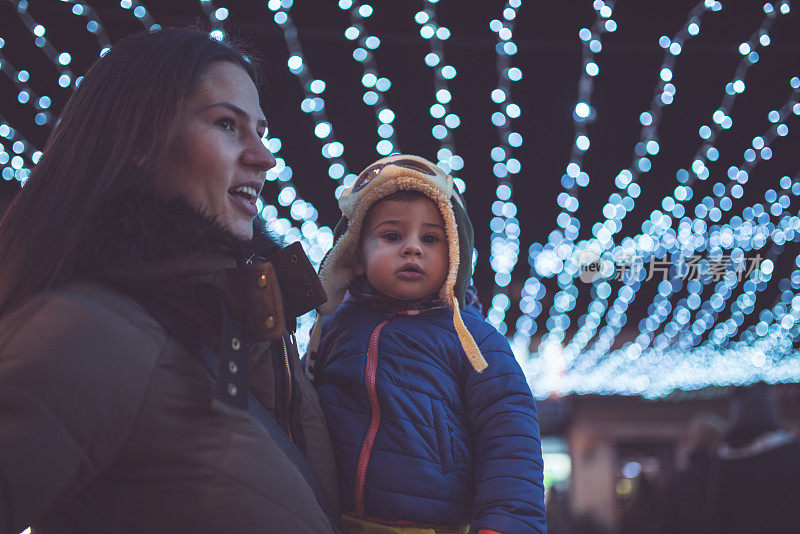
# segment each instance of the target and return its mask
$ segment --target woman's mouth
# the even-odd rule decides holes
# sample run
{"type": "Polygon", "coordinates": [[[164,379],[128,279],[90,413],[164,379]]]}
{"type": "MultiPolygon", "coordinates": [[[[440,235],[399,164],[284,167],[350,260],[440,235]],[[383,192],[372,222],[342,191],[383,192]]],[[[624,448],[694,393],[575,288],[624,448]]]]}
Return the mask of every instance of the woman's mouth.
{"type": "Polygon", "coordinates": [[[256,205],[259,193],[257,189],[250,185],[240,185],[232,188],[228,190],[228,194],[235,205],[249,216],[254,217],[258,212],[256,205]]]}

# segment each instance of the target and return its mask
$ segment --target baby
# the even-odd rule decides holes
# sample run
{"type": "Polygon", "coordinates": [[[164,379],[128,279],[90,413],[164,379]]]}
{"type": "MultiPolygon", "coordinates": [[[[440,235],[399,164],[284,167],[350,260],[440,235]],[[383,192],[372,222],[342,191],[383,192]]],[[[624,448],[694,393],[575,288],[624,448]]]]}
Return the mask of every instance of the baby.
{"type": "Polygon", "coordinates": [[[466,534],[528,534],[545,532],[542,455],[536,407],[525,378],[504,337],[484,321],[475,305],[466,302],[472,271],[473,230],[452,178],[426,159],[402,154],[383,158],[365,169],[338,200],[343,216],[334,233],[334,246],[323,260],[319,273],[329,297],[313,330],[306,366],[314,379],[328,423],[338,461],[344,533],[466,534]]]}

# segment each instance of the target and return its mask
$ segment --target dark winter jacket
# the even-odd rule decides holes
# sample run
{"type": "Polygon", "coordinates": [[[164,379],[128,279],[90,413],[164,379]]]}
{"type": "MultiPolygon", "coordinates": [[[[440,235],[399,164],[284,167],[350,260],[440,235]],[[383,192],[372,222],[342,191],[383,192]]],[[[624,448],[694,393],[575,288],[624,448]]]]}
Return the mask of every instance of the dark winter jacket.
{"type": "Polygon", "coordinates": [[[443,307],[423,311],[421,315],[385,315],[349,298],[333,314],[323,319],[318,359],[320,400],[329,423],[340,473],[340,488],[343,510],[352,513],[363,505],[365,516],[387,522],[410,522],[418,524],[455,525],[473,522],[473,531],[484,528],[507,534],[543,533],[545,529],[540,438],[535,404],[525,378],[504,337],[482,319],[473,306],[465,308],[463,320],[488,363],[487,369],[477,374],[466,357],[453,326],[453,311],[443,307]]]}
{"type": "Polygon", "coordinates": [[[233,243],[212,224],[181,205],[123,204],[86,239],[78,279],[29,299],[24,305],[0,318],[0,534],[16,534],[31,523],[36,533],[247,533],[282,532],[315,534],[334,532],[307,482],[266,430],[246,411],[225,404],[217,398],[218,384],[198,361],[131,296],[154,298],[177,311],[197,333],[216,348],[228,344],[247,353],[241,373],[249,370],[248,387],[303,453],[334,502],[336,498],[335,470],[328,434],[315,391],[300,370],[297,355],[286,334],[285,322],[291,324],[298,310],[313,307],[319,300],[307,295],[320,287],[314,276],[296,269],[298,250],[280,253],[276,243],[267,239],[254,248],[233,243]],[[244,336],[233,340],[220,319],[220,298],[244,336]],[[247,266],[240,263],[244,253],[256,260],[247,266]]]}

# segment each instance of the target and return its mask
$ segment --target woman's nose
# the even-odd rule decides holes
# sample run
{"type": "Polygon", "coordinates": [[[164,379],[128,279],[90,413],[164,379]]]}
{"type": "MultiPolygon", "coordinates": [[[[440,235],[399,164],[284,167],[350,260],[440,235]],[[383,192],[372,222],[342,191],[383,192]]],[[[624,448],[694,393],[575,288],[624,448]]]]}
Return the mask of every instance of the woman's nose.
{"type": "Polygon", "coordinates": [[[258,138],[243,152],[242,160],[244,164],[255,169],[259,172],[265,172],[272,168],[276,165],[276,159],[269,149],[265,146],[266,140],[258,138]]]}

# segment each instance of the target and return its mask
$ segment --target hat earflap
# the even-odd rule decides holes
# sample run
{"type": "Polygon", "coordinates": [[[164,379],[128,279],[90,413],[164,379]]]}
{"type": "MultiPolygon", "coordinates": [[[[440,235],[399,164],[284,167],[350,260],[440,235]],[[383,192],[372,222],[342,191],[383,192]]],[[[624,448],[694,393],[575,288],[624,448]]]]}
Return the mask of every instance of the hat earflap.
{"type": "Polygon", "coordinates": [[[346,263],[353,251],[342,249],[355,247],[351,242],[346,248],[341,241],[353,241],[352,237],[348,235],[349,219],[343,215],[334,228],[333,233],[333,245],[320,262],[319,275],[328,296],[328,301],[318,307],[317,312],[326,315],[332,313],[341,302],[354,275],[346,263]]]}
{"type": "Polygon", "coordinates": [[[457,193],[454,192],[453,198],[451,202],[456,225],[459,250],[459,262],[458,269],[453,291],[462,309],[465,305],[465,297],[473,272],[472,259],[474,243],[474,233],[472,225],[466,212],[458,200],[457,193]]]}

